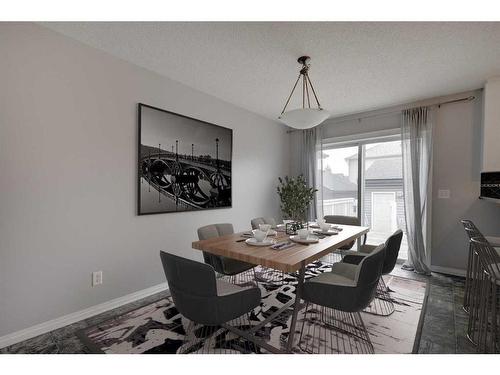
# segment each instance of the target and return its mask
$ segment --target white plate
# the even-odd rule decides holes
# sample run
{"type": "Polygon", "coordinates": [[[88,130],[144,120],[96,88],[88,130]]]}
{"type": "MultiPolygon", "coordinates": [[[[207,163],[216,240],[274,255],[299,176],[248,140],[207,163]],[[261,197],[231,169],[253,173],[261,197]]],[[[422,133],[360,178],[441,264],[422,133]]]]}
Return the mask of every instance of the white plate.
{"type": "Polygon", "coordinates": [[[271,230],[273,229],[269,230],[267,235],[270,236],[275,236],[277,235],[277,231],[275,230],[271,230]]]}
{"type": "Polygon", "coordinates": [[[260,247],[269,246],[273,245],[274,242],[272,240],[268,239],[264,239],[264,241],[260,242],[259,242],[254,238],[247,238],[249,239],[245,240],[245,243],[251,246],[255,246],[260,247]]]}
{"type": "Polygon", "coordinates": [[[309,235],[306,239],[302,239],[297,235],[292,235],[294,236],[290,236],[290,239],[295,242],[303,244],[308,244],[317,243],[319,242],[319,238],[317,236],[313,235],[309,235]]]}

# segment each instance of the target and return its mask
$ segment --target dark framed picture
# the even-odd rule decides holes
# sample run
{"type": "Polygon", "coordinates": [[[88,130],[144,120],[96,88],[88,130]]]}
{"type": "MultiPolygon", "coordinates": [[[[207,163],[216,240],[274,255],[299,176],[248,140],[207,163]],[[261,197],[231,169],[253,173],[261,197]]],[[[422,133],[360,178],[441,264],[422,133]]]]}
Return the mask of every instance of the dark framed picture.
{"type": "Polygon", "coordinates": [[[232,164],[232,129],[227,128],[140,103],[138,107],[139,140],[138,147],[138,214],[142,215],[223,208],[231,207],[232,203],[231,176],[232,164]]]}
{"type": "Polygon", "coordinates": [[[480,198],[485,198],[500,199],[500,172],[482,172],[481,175],[480,198]]]}

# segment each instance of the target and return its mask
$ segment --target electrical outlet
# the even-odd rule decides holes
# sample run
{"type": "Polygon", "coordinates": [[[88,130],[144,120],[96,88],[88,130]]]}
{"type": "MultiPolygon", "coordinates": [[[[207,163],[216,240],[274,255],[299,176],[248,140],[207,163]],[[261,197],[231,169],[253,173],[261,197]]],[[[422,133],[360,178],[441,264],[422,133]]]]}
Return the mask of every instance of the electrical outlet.
{"type": "Polygon", "coordinates": [[[442,189],[438,190],[438,198],[441,199],[449,199],[450,197],[450,190],[446,189],[442,189]]]}
{"type": "Polygon", "coordinates": [[[103,282],[103,278],[102,271],[97,271],[92,273],[92,285],[93,287],[99,285],[101,285],[103,282]]]}

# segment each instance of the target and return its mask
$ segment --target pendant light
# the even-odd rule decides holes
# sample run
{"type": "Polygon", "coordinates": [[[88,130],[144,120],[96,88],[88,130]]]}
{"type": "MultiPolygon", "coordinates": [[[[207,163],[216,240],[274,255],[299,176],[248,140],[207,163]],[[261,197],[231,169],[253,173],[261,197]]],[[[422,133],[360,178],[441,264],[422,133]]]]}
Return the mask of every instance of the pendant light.
{"type": "Polygon", "coordinates": [[[278,119],[286,125],[298,129],[306,129],[314,127],[320,124],[330,116],[330,113],[322,108],[320,104],[315,91],[308,74],[310,58],[309,56],[300,56],[297,61],[302,67],[298,77],[278,119]],[[287,106],[298,84],[302,78],[302,108],[286,111],[287,106]],[[317,107],[311,109],[311,99],[309,90],[310,88],[316,102],[317,107]]]}

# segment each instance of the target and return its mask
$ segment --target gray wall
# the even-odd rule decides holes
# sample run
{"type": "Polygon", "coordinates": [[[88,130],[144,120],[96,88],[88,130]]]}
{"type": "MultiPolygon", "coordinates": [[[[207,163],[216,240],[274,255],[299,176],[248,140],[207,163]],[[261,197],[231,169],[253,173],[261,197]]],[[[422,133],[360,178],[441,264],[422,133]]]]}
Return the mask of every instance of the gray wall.
{"type": "Polygon", "coordinates": [[[237,230],[248,229],[250,219],[258,215],[280,215],[275,188],[277,176],[286,174],[288,146],[283,126],[89,47],[37,25],[1,23],[0,29],[0,231],[0,336],[164,282],[158,252],[167,250],[187,257],[201,259],[200,254],[191,248],[191,241],[196,239],[196,227],[215,222],[232,222],[237,230]],[[202,212],[168,214],[138,217],[136,211],[137,105],[138,101],[234,129],[233,137],[233,208],[202,212]],[[91,288],[91,271],[103,270],[104,285],[91,288]]]}
{"type": "Polygon", "coordinates": [[[434,133],[432,223],[432,240],[431,265],[464,270],[466,266],[468,250],[467,242],[460,219],[465,218],[472,219],[483,233],[500,235],[500,204],[478,199],[480,188],[480,174],[482,166],[482,92],[475,92],[477,99],[473,101],[447,105],[436,110],[434,133]],[[438,199],[438,189],[450,189],[450,199],[438,199]]]}

